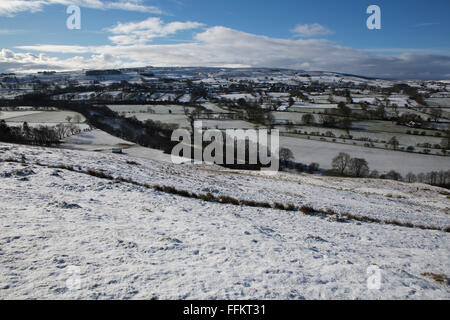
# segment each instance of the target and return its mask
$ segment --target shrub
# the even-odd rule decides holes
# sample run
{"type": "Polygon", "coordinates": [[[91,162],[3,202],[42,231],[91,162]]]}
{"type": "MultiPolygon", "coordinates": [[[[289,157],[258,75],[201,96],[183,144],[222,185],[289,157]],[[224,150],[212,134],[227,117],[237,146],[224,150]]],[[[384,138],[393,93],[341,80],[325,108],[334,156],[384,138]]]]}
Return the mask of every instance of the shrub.
{"type": "Polygon", "coordinates": [[[220,195],[219,200],[221,203],[226,203],[235,205],[239,205],[240,203],[240,201],[234,198],[227,196],[221,196],[220,195]]]}
{"type": "Polygon", "coordinates": [[[358,177],[364,177],[368,175],[369,171],[368,163],[365,159],[357,158],[352,158],[349,163],[348,168],[349,173],[353,176],[358,177]]]}
{"type": "Polygon", "coordinates": [[[406,176],[406,178],[405,176],[407,182],[412,183],[413,183],[417,182],[417,176],[411,172],[409,172],[406,176]]]}
{"type": "Polygon", "coordinates": [[[394,170],[389,171],[385,176],[387,180],[388,179],[397,181],[401,181],[402,179],[402,175],[394,170]]]}
{"type": "Polygon", "coordinates": [[[287,165],[289,162],[294,160],[294,156],[292,151],[290,149],[286,148],[281,148],[279,154],[280,159],[284,165],[287,165]]]}
{"type": "Polygon", "coordinates": [[[445,284],[450,284],[450,280],[446,275],[442,274],[437,274],[429,272],[425,272],[420,275],[427,277],[428,277],[432,279],[437,282],[445,284]]]}
{"type": "Polygon", "coordinates": [[[321,166],[317,163],[311,163],[308,167],[308,171],[309,173],[313,173],[319,171],[320,167],[321,166]]]}
{"type": "Polygon", "coordinates": [[[316,212],[315,209],[310,206],[304,205],[300,207],[299,211],[300,211],[305,214],[309,214],[308,215],[312,214],[316,212]]]}
{"type": "Polygon", "coordinates": [[[135,161],[129,160],[127,160],[126,163],[130,165],[134,165],[139,166],[140,164],[135,161]]]}
{"type": "Polygon", "coordinates": [[[285,204],[278,203],[274,203],[274,208],[280,210],[286,210],[286,209],[284,205],[285,204]]]}
{"type": "Polygon", "coordinates": [[[268,208],[272,208],[272,207],[269,203],[265,202],[257,202],[253,200],[241,200],[241,204],[246,206],[257,207],[268,208]]]}
{"type": "Polygon", "coordinates": [[[206,193],[208,194],[201,195],[200,198],[201,200],[205,201],[210,202],[215,200],[215,197],[210,193],[206,193]]]}
{"type": "Polygon", "coordinates": [[[372,170],[369,176],[371,178],[375,178],[375,179],[380,177],[379,172],[377,170],[373,170],[373,172],[372,170]]]}
{"type": "Polygon", "coordinates": [[[183,190],[177,190],[177,193],[175,194],[185,197],[195,197],[196,195],[187,191],[183,190]]]}
{"type": "Polygon", "coordinates": [[[57,169],[62,169],[71,171],[75,171],[74,167],[71,165],[67,165],[59,164],[61,165],[57,165],[53,167],[57,169]]]}
{"type": "Polygon", "coordinates": [[[289,203],[286,208],[286,210],[290,211],[294,211],[296,210],[296,206],[294,204],[290,203],[289,203]]]}
{"type": "Polygon", "coordinates": [[[105,179],[113,180],[114,178],[114,177],[102,171],[97,171],[92,169],[88,169],[88,171],[86,173],[89,175],[100,178],[105,179]]]}
{"type": "Polygon", "coordinates": [[[304,164],[300,163],[296,163],[295,166],[295,170],[296,168],[297,172],[301,172],[300,173],[305,171],[306,170],[305,166],[306,167],[304,164]]]}
{"type": "Polygon", "coordinates": [[[333,169],[337,171],[339,174],[344,175],[344,174],[348,167],[351,159],[350,155],[349,155],[346,153],[340,152],[332,161],[332,165],[333,169]]]}

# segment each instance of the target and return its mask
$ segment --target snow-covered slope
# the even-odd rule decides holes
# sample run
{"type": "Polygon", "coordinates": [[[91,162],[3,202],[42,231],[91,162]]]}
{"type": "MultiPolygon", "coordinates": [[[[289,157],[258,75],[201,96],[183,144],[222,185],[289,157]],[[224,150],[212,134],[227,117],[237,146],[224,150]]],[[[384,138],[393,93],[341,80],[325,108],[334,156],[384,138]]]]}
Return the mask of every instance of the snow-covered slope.
{"type": "Polygon", "coordinates": [[[132,143],[124,140],[111,135],[101,130],[96,129],[89,132],[84,132],[64,139],[63,147],[70,149],[77,149],[95,151],[110,150],[115,147],[129,147],[135,145],[132,143]]]}
{"type": "Polygon", "coordinates": [[[358,216],[444,229],[450,225],[448,192],[443,189],[417,184],[405,184],[391,181],[361,180],[280,174],[275,177],[267,177],[258,172],[219,171],[187,165],[181,166],[120,155],[1,144],[0,152],[0,298],[119,299],[125,298],[144,299],[298,299],[421,298],[450,299],[449,285],[434,281],[424,273],[449,275],[450,237],[448,232],[405,227],[388,224],[362,222],[317,214],[306,215],[299,211],[289,211],[212,202],[158,191],[148,186],[171,186],[198,194],[227,195],[235,198],[310,207],[358,216]],[[368,268],[374,265],[381,269],[381,286],[379,290],[367,288],[368,268]],[[122,182],[89,175],[88,170],[99,172],[104,169],[105,176],[122,177],[122,182]],[[123,181],[132,178],[133,183],[123,181]]]}

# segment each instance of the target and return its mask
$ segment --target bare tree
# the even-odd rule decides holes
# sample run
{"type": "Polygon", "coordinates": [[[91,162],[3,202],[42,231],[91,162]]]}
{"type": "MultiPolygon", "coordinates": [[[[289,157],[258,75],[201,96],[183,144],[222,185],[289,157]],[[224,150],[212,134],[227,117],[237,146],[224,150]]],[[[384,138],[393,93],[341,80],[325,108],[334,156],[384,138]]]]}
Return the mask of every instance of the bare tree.
{"type": "Polygon", "coordinates": [[[265,122],[268,126],[269,128],[269,132],[270,134],[275,127],[275,118],[272,113],[273,112],[267,112],[265,115],[265,122]]]}
{"type": "Polygon", "coordinates": [[[351,158],[347,153],[343,153],[341,152],[333,159],[332,164],[333,169],[334,169],[341,175],[343,175],[347,169],[349,165],[351,158]]]}
{"type": "Polygon", "coordinates": [[[413,183],[417,182],[417,176],[411,172],[409,172],[406,176],[406,178],[405,176],[407,182],[412,183],[413,183]]]}
{"type": "Polygon", "coordinates": [[[315,162],[309,164],[307,169],[308,173],[313,173],[319,171],[320,167],[321,166],[317,163],[313,163],[315,162]]]}
{"type": "Polygon", "coordinates": [[[450,149],[450,129],[446,129],[448,130],[444,130],[444,137],[441,142],[441,145],[443,149],[448,150],[450,149]]]}
{"type": "Polygon", "coordinates": [[[394,150],[398,150],[397,149],[399,145],[399,142],[397,138],[395,136],[393,137],[389,140],[388,144],[391,145],[394,150]]]}
{"type": "Polygon", "coordinates": [[[71,123],[72,124],[68,125],[68,131],[69,131],[71,135],[77,134],[79,131],[79,130],[78,126],[75,125],[71,123]]]}
{"type": "Polygon", "coordinates": [[[314,124],[315,120],[314,116],[313,115],[308,113],[309,114],[305,114],[302,116],[302,120],[303,124],[307,125],[314,124]]]}
{"type": "Polygon", "coordinates": [[[282,160],[285,164],[286,163],[290,161],[293,161],[295,159],[293,153],[290,149],[286,148],[281,148],[279,154],[281,162],[282,160]]]}
{"type": "Polygon", "coordinates": [[[352,158],[350,161],[349,166],[349,170],[350,174],[356,177],[364,177],[368,175],[369,171],[369,169],[368,164],[366,160],[361,158],[352,158]]]}
{"type": "Polygon", "coordinates": [[[441,118],[442,114],[442,109],[439,107],[435,108],[433,108],[429,109],[429,113],[434,121],[436,122],[441,118]]]}
{"type": "Polygon", "coordinates": [[[397,181],[401,181],[402,179],[402,175],[394,170],[389,171],[385,176],[388,179],[397,181]]]}
{"type": "Polygon", "coordinates": [[[352,113],[352,111],[349,107],[348,108],[344,102],[339,102],[338,107],[338,109],[339,113],[345,117],[349,117],[352,113]]]}
{"type": "Polygon", "coordinates": [[[289,96],[288,105],[290,108],[293,104],[294,105],[295,102],[292,96],[290,98],[289,96]]]}
{"type": "Polygon", "coordinates": [[[55,126],[56,135],[57,134],[59,139],[63,139],[67,136],[68,132],[68,126],[62,123],[60,123],[55,126]]]}
{"type": "Polygon", "coordinates": [[[343,117],[339,122],[340,127],[345,130],[349,135],[350,131],[348,130],[350,130],[352,126],[352,122],[351,118],[347,117],[343,117]]]}
{"type": "Polygon", "coordinates": [[[197,109],[191,111],[190,112],[188,108],[184,107],[184,112],[188,120],[192,134],[195,130],[195,121],[198,117],[200,113],[197,109]]]}

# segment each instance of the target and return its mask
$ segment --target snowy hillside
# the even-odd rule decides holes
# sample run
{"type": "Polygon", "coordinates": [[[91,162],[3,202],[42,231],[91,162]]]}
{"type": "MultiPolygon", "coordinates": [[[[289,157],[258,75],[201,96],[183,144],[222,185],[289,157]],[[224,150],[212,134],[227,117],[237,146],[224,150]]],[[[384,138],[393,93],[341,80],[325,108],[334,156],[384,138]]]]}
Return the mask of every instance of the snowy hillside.
{"type": "Polygon", "coordinates": [[[384,180],[332,178],[319,176],[279,174],[272,178],[257,172],[238,172],[186,165],[181,166],[122,155],[1,144],[0,151],[0,299],[26,298],[91,299],[385,299],[450,299],[450,290],[446,278],[450,273],[449,194],[445,189],[419,184],[408,184],[384,180]],[[367,282],[371,265],[381,269],[381,285],[379,289],[368,289],[367,282]],[[283,210],[262,207],[265,202],[269,205],[282,204],[283,210]],[[240,205],[231,204],[227,199],[238,201],[240,205]]]}

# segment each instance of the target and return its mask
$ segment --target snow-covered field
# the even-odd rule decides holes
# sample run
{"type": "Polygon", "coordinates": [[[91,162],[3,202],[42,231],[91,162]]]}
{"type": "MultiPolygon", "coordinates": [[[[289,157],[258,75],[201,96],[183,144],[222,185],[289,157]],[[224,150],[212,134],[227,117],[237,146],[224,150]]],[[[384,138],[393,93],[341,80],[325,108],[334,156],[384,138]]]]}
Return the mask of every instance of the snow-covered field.
{"type": "Polygon", "coordinates": [[[294,104],[291,108],[294,110],[298,111],[307,110],[312,110],[316,109],[320,110],[325,109],[332,109],[337,107],[337,104],[332,104],[325,101],[325,102],[321,104],[303,103],[298,103],[294,104]]]}
{"type": "Polygon", "coordinates": [[[169,114],[169,111],[174,114],[184,114],[184,109],[186,108],[191,111],[196,109],[192,107],[186,107],[178,105],[108,105],[108,108],[116,112],[135,113],[150,113],[152,112],[158,114],[169,114]]]}
{"type": "Polygon", "coordinates": [[[431,106],[450,107],[450,98],[431,98],[424,100],[431,106]]]}
{"type": "MultiPolygon", "coordinates": [[[[302,174],[279,173],[273,176],[260,172],[229,170],[213,165],[172,164],[170,155],[134,144],[96,129],[92,130],[79,113],[42,108],[5,106],[0,115],[11,126],[21,126],[26,120],[31,127],[69,122],[82,129],[82,133],[65,138],[59,149],[24,146],[0,143],[0,299],[414,299],[450,299],[450,190],[425,185],[373,179],[354,179],[302,174]],[[379,287],[372,288],[373,270],[379,270],[379,287]],[[123,148],[123,154],[112,154],[112,148],[123,148]]],[[[75,92],[58,91],[50,98],[70,101],[87,100],[109,104],[109,108],[123,116],[174,124],[184,128],[190,127],[185,108],[214,114],[202,122],[205,128],[254,128],[260,125],[242,120],[226,120],[222,113],[235,113],[233,106],[240,98],[274,111],[275,127],[292,133],[280,137],[280,146],[291,149],[297,162],[308,164],[317,161],[322,169],[330,169],[332,160],[340,152],[366,159],[371,169],[384,173],[394,169],[403,175],[450,169],[449,157],[387,150],[386,141],[396,135],[402,149],[413,145],[417,152],[429,147],[431,153],[442,152],[436,145],[443,140],[433,128],[447,129],[450,102],[448,81],[406,81],[426,97],[427,107],[410,98],[410,91],[396,88],[397,81],[364,78],[330,72],[313,72],[256,68],[147,68],[116,70],[119,74],[88,75],[83,71],[28,75],[24,74],[2,79],[0,94],[3,98],[35,92],[35,79],[48,84],[50,89],[76,87],[75,92]],[[336,108],[343,101],[357,114],[365,113],[359,103],[367,102],[369,111],[385,105],[387,115],[415,114],[427,120],[431,108],[443,108],[441,118],[418,129],[398,125],[393,121],[354,121],[350,134],[361,141],[339,138],[345,131],[317,126],[303,126],[302,116],[310,112],[320,125],[320,114],[336,108]],[[142,90],[128,90],[122,81],[142,85],[142,90]],[[370,137],[377,149],[362,147],[370,137]],[[293,129],[302,131],[294,138],[293,129]],[[406,131],[420,131],[417,136],[406,131]]],[[[120,122],[111,121],[110,125],[120,130],[120,122]]]]}
{"type": "Polygon", "coordinates": [[[401,227],[387,224],[337,220],[295,212],[210,202],[161,192],[134,184],[93,177],[85,173],[88,169],[105,172],[116,177],[132,178],[135,182],[171,186],[200,194],[227,195],[242,199],[303,205],[359,215],[443,228],[450,226],[449,208],[450,202],[447,190],[424,185],[365,179],[357,180],[281,173],[272,178],[257,172],[239,172],[187,165],[177,166],[168,163],[121,155],[0,144],[0,298],[110,299],[364,299],[450,299],[450,290],[447,284],[434,281],[424,273],[450,275],[450,237],[448,232],[401,227]],[[380,289],[369,289],[367,282],[371,275],[366,272],[375,266],[380,269],[380,289]],[[61,164],[74,167],[74,171],[53,168],[61,164]],[[22,153],[27,158],[24,164],[7,159],[22,160],[22,153]]]}
{"type": "Polygon", "coordinates": [[[12,116],[16,111],[11,112],[6,112],[8,117],[6,121],[9,122],[16,122],[41,123],[65,123],[69,122],[68,117],[75,123],[80,122],[84,122],[85,118],[80,114],[75,112],[67,111],[49,111],[35,112],[31,111],[23,112],[17,111],[18,116],[12,116]],[[76,121],[74,120],[76,117],[80,117],[76,121]]]}
{"type": "MultiPolygon", "coordinates": [[[[419,135],[405,134],[409,129],[410,133],[416,129],[399,128],[382,121],[372,121],[376,123],[365,121],[353,122],[352,130],[349,130],[348,134],[346,130],[341,129],[300,125],[296,126],[295,130],[300,131],[304,134],[305,132],[309,133],[317,133],[324,134],[330,132],[334,134],[336,138],[350,134],[355,139],[371,139],[371,141],[378,141],[380,147],[384,147],[387,142],[393,137],[395,136],[399,142],[399,144],[406,147],[411,146],[416,147],[417,144],[429,143],[430,145],[440,144],[442,140],[442,137],[429,136],[434,133],[426,130],[418,130],[419,133],[425,131],[428,135],[423,136],[419,135]]],[[[284,118],[282,113],[274,113],[277,120],[285,120],[289,121],[301,119],[301,114],[295,118],[290,116],[291,113],[283,113],[286,114],[284,118]]],[[[357,141],[346,139],[346,143],[350,144],[357,141]]]]}
{"type": "Polygon", "coordinates": [[[291,149],[297,162],[308,164],[315,162],[320,164],[321,168],[326,169],[331,169],[332,159],[337,156],[340,152],[344,152],[354,157],[366,159],[371,170],[376,170],[382,173],[386,173],[392,169],[404,175],[410,172],[415,174],[431,172],[432,171],[450,170],[450,161],[447,156],[429,155],[377,149],[345,144],[339,144],[335,143],[281,136],[280,139],[280,146],[291,149]]]}
{"type": "Polygon", "coordinates": [[[42,111],[0,111],[0,120],[7,120],[11,119],[18,118],[25,116],[36,114],[40,113],[42,111]]]}
{"type": "Polygon", "coordinates": [[[78,134],[64,139],[62,146],[63,148],[84,150],[91,151],[111,151],[112,148],[123,147],[127,148],[133,146],[134,144],[119,138],[113,136],[101,130],[96,129],[91,131],[78,134]]]}
{"type": "Polygon", "coordinates": [[[258,126],[254,124],[246,121],[240,120],[201,120],[203,126],[204,128],[231,129],[252,129],[258,126]]]}
{"type": "Polygon", "coordinates": [[[189,128],[189,122],[185,114],[159,114],[145,113],[141,113],[131,114],[129,113],[125,115],[128,117],[135,117],[140,121],[144,122],[147,120],[157,121],[168,124],[175,124],[179,126],[181,128],[189,128]]]}
{"type": "Polygon", "coordinates": [[[202,106],[208,110],[209,112],[224,113],[228,113],[231,112],[225,109],[221,108],[216,104],[208,102],[207,103],[203,103],[202,106]]]}

